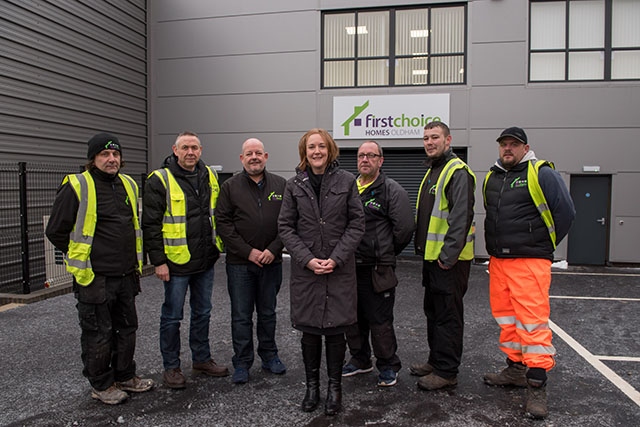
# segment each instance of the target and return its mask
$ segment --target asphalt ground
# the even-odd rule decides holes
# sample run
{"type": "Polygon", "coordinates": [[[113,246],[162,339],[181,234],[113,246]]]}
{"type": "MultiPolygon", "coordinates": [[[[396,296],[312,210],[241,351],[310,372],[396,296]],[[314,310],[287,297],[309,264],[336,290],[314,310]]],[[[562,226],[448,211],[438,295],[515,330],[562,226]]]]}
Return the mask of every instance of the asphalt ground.
{"type": "MultiPolygon", "coordinates": [[[[307,414],[298,409],[305,390],[300,344],[301,334],[289,325],[288,260],[285,264],[283,286],[279,297],[277,338],[281,358],[289,370],[279,377],[262,370],[258,359],[251,370],[249,384],[233,385],[230,377],[213,378],[192,374],[187,339],[188,321],[182,324],[182,361],[189,386],[184,390],[170,390],[161,384],[162,366],[158,342],[159,317],[163,296],[162,283],[152,275],[144,278],[137,302],[139,326],[136,355],[139,375],[152,378],[159,384],[151,391],[131,396],[126,403],[111,407],[90,399],[90,386],[81,373],[79,327],[72,293],[0,312],[0,426],[354,426],[640,426],[640,271],[633,269],[602,268],[598,269],[573,268],[553,272],[551,315],[558,365],[548,374],[549,417],[541,422],[524,417],[524,390],[486,386],[482,380],[483,373],[503,369],[504,357],[497,348],[499,328],[490,314],[486,265],[473,265],[465,306],[465,348],[457,386],[454,390],[430,392],[419,390],[407,366],[427,358],[426,321],[422,310],[421,261],[400,260],[397,271],[400,283],[397,292],[395,325],[403,367],[396,386],[382,389],[376,386],[377,372],[343,379],[343,411],[335,417],[325,417],[322,408],[307,414]]],[[[231,367],[230,309],[223,260],[216,265],[210,340],[216,361],[231,367]]],[[[321,378],[323,396],[327,385],[324,361],[321,378]]]]}

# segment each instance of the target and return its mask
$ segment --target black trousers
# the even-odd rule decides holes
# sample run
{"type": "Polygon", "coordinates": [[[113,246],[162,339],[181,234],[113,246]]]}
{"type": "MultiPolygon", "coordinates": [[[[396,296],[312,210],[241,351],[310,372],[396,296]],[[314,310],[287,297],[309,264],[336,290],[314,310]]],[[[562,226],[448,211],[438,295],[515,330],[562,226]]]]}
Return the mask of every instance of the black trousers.
{"type": "Polygon", "coordinates": [[[135,375],[136,367],[134,359],[136,336],[138,322],[135,304],[135,297],[140,291],[139,279],[136,273],[121,277],[97,276],[90,285],[85,287],[76,285],[77,308],[81,330],[81,355],[84,366],[83,375],[87,377],[92,387],[100,391],[107,389],[116,381],[127,381],[135,375]]]}
{"type": "Polygon", "coordinates": [[[449,270],[440,269],[437,261],[423,261],[423,285],[425,289],[423,307],[427,320],[427,335],[430,352],[428,361],[433,367],[436,374],[444,378],[452,378],[457,375],[463,351],[464,311],[463,298],[467,290],[470,271],[471,261],[459,261],[449,270]]]}
{"type": "Polygon", "coordinates": [[[390,369],[396,372],[401,370],[401,362],[397,354],[397,342],[393,324],[394,318],[395,288],[379,293],[373,292],[372,277],[373,266],[357,266],[358,317],[358,323],[348,329],[346,334],[349,350],[352,358],[351,363],[360,368],[369,367],[372,350],[376,358],[376,367],[381,371],[390,369]]]}

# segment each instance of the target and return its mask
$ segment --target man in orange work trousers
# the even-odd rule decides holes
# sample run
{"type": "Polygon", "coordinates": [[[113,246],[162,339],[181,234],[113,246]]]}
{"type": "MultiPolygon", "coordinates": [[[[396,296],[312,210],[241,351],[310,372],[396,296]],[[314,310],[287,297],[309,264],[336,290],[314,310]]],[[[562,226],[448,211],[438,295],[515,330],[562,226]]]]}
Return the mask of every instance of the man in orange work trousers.
{"type": "Polygon", "coordinates": [[[485,373],[484,382],[491,385],[527,387],[526,415],[541,420],[547,416],[546,373],[555,365],[551,331],[548,324],[550,312],[549,291],[551,280],[551,265],[555,248],[568,232],[575,215],[575,209],[569,193],[560,175],[555,171],[552,163],[537,159],[528,144],[527,136],[522,128],[511,127],[504,130],[497,140],[499,144],[499,158],[486,176],[483,188],[484,203],[486,211],[485,226],[486,249],[489,255],[490,299],[492,313],[500,327],[500,348],[507,356],[507,367],[499,373],[485,373]]]}

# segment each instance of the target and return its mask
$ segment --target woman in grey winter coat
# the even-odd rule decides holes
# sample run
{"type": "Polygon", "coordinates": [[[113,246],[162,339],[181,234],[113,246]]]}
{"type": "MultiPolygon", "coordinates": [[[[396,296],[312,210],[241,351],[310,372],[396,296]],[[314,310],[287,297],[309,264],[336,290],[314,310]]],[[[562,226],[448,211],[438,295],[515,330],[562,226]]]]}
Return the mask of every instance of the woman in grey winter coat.
{"type": "Polygon", "coordinates": [[[319,373],[322,350],[322,336],[325,336],[328,385],[325,414],[335,415],[341,409],[341,384],[342,364],[346,348],[344,333],[347,327],[357,322],[357,297],[355,251],[365,230],[364,215],[354,176],[349,172],[339,169],[336,159],[339,153],[338,147],[327,131],[315,128],[304,134],[299,143],[300,163],[296,169],[296,175],[287,182],[278,223],[280,236],[285,246],[292,257],[290,283],[291,319],[293,327],[303,332],[301,343],[306,375],[307,390],[302,405],[302,411],[309,412],[315,410],[319,402],[319,373]]]}

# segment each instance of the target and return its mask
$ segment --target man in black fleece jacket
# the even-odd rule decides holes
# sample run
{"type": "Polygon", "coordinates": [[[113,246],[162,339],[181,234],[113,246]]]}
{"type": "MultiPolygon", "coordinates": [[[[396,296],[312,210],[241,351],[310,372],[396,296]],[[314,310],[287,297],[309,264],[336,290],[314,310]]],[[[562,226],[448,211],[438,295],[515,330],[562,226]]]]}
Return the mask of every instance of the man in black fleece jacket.
{"type": "Polygon", "coordinates": [[[141,272],[142,244],[137,213],[138,186],[133,179],[119,171],[122,165],[121,146],[116,136],[100,132],[88,141],[88,162],[85,173],[66,176],[58,191],[46,230],[47,237],[57,249],[64,253],[68,271],[74,275],[74,287],[80,323],[83,370],[92,387],[92,397],[107,404],[117,404],[127,399],[127,392],[143,392],[153,388],[153,380],[137,378],[134,354],[138,322],[134,298],[140,291],[139,276],[141,272]]]}
{"type": "Polygon", "coordinates": [[[278,234],[277,223],[286,182],[284,178],[266,171],[267,153],[262,142],[254,137],[243,142],[240,158],[244,170],[223,183],[216,209],[217,230],[225,243],[226,251],[226,268],[228,279],[228,289],[231,302],[232,334],[234,350],[233,363],[235,369],[232,379],[237,385],[249,381],[249,370],[254,361],[252,321],[254,309],[257,313],[256,333],[258,340],[258,354],[262,361],[262,368],[276,374],[283,374],[287,369],[279,358],[275,339],[277,294],[280,288],[282,277],[281,255],[283,246],[278,234]]]}

